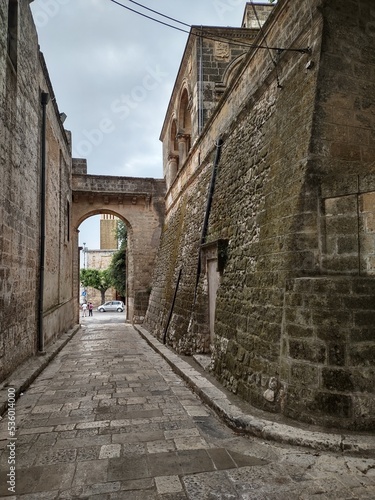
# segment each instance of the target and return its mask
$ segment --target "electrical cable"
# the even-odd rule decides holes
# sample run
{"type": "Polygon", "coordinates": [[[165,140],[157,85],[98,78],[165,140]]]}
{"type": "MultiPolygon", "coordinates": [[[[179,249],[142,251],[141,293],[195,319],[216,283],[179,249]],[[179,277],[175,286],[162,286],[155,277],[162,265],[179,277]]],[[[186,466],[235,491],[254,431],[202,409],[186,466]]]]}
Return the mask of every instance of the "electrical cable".
{"type": "Polygon", "coordinates": [[[281,84],[280,83],[279,76],[277,68],[277,62],[274,58],[268,45],[265,32],[261,23],[255,6],[253,2],[253,0],[249,0],[252,7],[254,14],[259,26],[260,31],[263,37],[264,42],[267,48],[267,50],[274,65],[276,73],[276,77],[277,85],[278,88],[282,88],[281,84]]]}
{"type": "MultiPolygon", "coordinates": [[[[278,52],[285,51],[297,52],[302,53],[310,53],[310,47],[300,49],[296,48],[290,48],[270,47],[265,45],[261,45],[249,44],[245,42],[237,42],[231,38],[218,35],[219,36],[210,36],[202,31],[203,32],[197,33],[191,32],[168,23],[154,18],[129,7],[123,4],[116,0],[109,0],[112,2],[123,8],[148,19],[168,27],[193,36],[200,37],[210,40],[222,42],[229,42],[235,45],[239,45],[243,47],[247,47],[257,49],[265,49],[270,51],[274,50],[278,52]]],[[[175,20],[175,21],[190,27],[191,29],[194,27],[180,21],[175,20]]],[[[157,14],[168,18],[169,17],[159,13],[157,14]]],[[[151,10],[146,7],[143,7],[149,10],[151,10]]]]}
{"type": "Polygon", "coordinates": [[[110,0],[111,2],[116,4],[130,11],[148,19],[158,23],[185,33],[189,33],[188,31],[169,24],[160,20],[158,20],[152,17],[142,13],[136,10],[126,6],[115,0],[110,0]]]}
{"type": "Polygon", "coordinates": [[[179,24],[189,27],[191,27],[189,24],[185,23],[174,18],[168,16],[150,8],[143,5],[133,0],[127,0],[130,2],[144,9],[154,13],[160,16],[173,21],[179,24]]]}

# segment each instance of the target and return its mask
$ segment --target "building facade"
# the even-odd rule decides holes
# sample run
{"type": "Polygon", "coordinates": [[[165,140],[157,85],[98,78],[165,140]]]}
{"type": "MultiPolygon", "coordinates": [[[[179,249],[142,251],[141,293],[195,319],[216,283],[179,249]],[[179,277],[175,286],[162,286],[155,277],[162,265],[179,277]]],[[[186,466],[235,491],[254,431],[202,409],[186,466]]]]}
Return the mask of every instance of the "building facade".
{"type": "MultiPolygon", "coordinates": [[[[101,214],[100,219],[100,249],[92,249],[82,248],[85,253],[84,266],[90,269],[104,270],[109,268],[112,260],[113,255],[117,250],[118,244],[116,236],[116,231],[118,220],[120,220],[113,215],[109,214],[101,214]]],[[[102,300],[100,291],[91,287],[86,288],[87,295],[83,298],[87,301],[91,302],[96,307],[102,304],[102,300]]],[[[116,290],[112,287],[105,291],[105,301],[117,299],[120,300],[116,295],[116,290]]]]}
{"type": "Polygon", "coordinates": [[[222,384],[258,408],[313,424],[357,430],[374,430],[375,332],[375,224],[375,138],[375,61],[373,57],[375,10],[372,0],[300,0],[279,0],[275,7],[246,4],[242,28],[192,27],[162,129],[164,173],[167,184],[165,221],[145,326],[181,354],[210,353],[212,371],[222,384]]]}
{"type": "Polygon", "coordinates": [[[43,352],[45,346],[60,334],[69,330],[75,323],[74,303],[76,299],[73,293],[72,236],[70,221],[71,201],[71,153],[69,134],[64,130],[42,54],[39,52],[37,36],[29,7],[29,1],[8,0],[0,3],[0,20],[5,29],[0,29],[0,149],[1,172],[0,195],[0,328],[0,382],[25,360],[38,352],[43,352]],[[44,255],[43,264],[40,255],[44,255]]]}

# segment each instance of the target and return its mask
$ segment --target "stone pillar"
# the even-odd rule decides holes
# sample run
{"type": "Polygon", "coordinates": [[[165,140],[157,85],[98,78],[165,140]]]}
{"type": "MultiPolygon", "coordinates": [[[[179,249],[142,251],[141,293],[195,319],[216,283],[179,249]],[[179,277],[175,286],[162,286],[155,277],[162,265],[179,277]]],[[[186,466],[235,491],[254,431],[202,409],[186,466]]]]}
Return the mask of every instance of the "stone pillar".
{"type": "Polygon", "coordinates": [[[177,133],[178,149],[179,153],[180,165],[182,166],[185,161],[187,157],[188,151],[188,147],[190,136],[189,134],[179,133],[178,135],[177,133]]]}
{"type": "Polygon", "coordinates": [[[179,158],[178,155],[169,154],[168,159],[167,175],[166,179],[167,183],[167,190],[173,182],[177,174],[178,168],[178,162],[179,158]]]}

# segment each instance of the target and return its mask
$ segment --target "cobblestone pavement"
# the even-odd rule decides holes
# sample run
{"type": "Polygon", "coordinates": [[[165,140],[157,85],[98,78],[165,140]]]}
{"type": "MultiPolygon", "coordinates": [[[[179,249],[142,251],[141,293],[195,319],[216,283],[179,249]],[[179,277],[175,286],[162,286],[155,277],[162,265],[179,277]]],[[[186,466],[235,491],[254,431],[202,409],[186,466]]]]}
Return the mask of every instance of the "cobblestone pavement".
{"type": "Polygon", "coordinates": [[[106,313],[83,319],[83,327],[61,351],[16,403],[17,427],[16,440],[9,438],[8,426],[11,415],[4,414],[0,426],[1,498],[32,500],[55,499],[200,500],[229,499],[257,500],[286,499],[375,499],[375,459],[345,456],[274,444],[255,438],[238,435],[219,420],[172,370],[163,358],[152,349],[131,325],[124,325],[124,315],[106,313]],[[16,496],[8,490],[14,478],[16,485],[16,496]],[[9,462],[16,461],[15,478],[9,462]]]}

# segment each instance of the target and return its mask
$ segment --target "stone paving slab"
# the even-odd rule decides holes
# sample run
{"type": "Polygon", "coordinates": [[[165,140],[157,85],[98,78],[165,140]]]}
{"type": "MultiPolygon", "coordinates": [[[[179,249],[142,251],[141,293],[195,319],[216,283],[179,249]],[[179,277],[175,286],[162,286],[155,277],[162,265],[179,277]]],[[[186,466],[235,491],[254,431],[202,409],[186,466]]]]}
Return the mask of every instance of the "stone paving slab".
{"type": "Polygon", "coordinates": [[[375,498],[375,459],[363,457],[346,456],[342,453],[330,453],[268,442],[249,435],[240,435],[225,425],[158,353],[129,325],[108,322],[97,324],[94,319],[87,318],[81,331],[71,339],[17,401],[16,410],[15,462],[16,494],[8,490],[7,475],[10,471],[9,456],[8,414],[4,414],[0,426],[0,498],[28,500],[50,499],[151,500],[280,499],[375,498]]]}
{"type": "Polygon", "coordinates": [[[77,325],[66,333],[61,336],[47,347],[44,355],[36,356],[26,362],[13,372],[11,376],[0,385],[0,416],[4,414],[8,406],[8,395],[7,388],[10,387],[14,388],[17,398],[25,390],[26,390],[35,379],[49,364],[53,359],[80,329],[80,325],[77,325]]]}
{"type": "Polygon", "coordinates": [[[298,446],[310,447],[319,450],[323,450],[353,454],[369,457],[375,457],[375,434],[349,434],[343,431],[339,433],[330,433],[319,431],[313,431],[264,419],[255,417],[250,413],[246,413],[229,399],[228,394],[218,388],[198,371],[159,341],[140,325],[133,325],[136,329],[155,351],[159,353],[166,360],[176,373],[180,375],[199,396],[207,404],[229,425],[233,428],[246,433],[266,439],[298,446]]]}

